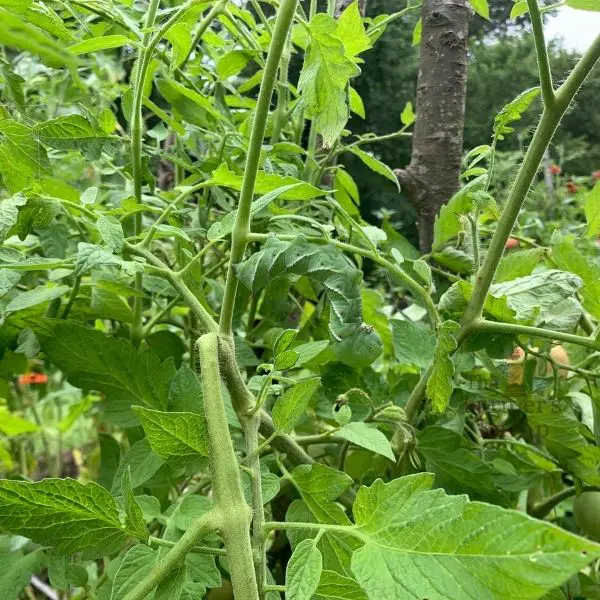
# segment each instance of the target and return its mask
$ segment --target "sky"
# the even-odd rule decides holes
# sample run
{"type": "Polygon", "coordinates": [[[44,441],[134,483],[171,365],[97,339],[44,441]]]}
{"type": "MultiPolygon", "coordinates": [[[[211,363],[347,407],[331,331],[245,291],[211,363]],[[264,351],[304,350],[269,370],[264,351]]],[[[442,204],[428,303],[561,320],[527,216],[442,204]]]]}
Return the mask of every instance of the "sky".
{"type": "Polygon", "coordinates": [[[572,9],[567,7],[563,7],[558,10],[556,15],[547,21],[545,31],[547,39],[551,39],[562,38],[566,47],[571,50],[582,52],[590,45],[593,40],[600,32],[600,12],[594,12],[572,9]]]}

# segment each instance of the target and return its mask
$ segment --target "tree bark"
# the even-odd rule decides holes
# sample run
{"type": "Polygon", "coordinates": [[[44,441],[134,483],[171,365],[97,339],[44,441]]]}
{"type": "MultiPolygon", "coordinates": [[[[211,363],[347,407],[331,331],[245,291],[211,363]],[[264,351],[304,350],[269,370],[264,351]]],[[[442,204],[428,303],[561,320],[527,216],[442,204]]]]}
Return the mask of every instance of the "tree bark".
{"type": "Polygon", "coordinates": [[[396,173],[406,195],[417,211],[417,215],[420,249],[427,253],[432,247],[434,220],[440,209],[458,189],[462,154],[466,91],[469,9],[467,0],[424,0],[422,8],[422,30],[420,64],[417,87],[416,114],[411,160],[406,169],[397,169],[396,173]]]}

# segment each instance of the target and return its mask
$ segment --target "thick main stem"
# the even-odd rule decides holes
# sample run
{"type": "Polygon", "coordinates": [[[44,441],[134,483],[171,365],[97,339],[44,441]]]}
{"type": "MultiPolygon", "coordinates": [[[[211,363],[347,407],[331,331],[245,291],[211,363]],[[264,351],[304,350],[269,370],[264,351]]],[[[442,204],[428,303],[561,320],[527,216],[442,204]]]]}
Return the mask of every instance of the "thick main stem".
{"type": "Polygon", "coordinates": [[[238,282],[234,266],[243,259],[247,244],[247,236],[250,232],[251,206],[269,110],[281,57],[296,9],[298,0],[281,0],[267,58],[253,122],[237,214],[232,233],[232,244],[219,325],[220,334],[230,338],[232,334],[232,320],[238,282]]]}
{"type": "Polygon", "coordinates": [[[259,595],[253,558],[250,531],[252,512],[243,495],[238,464],[230,434],[221,391],[221,381],[219,365],[219,341],[216,333],[207,333],[199,339],[197,345],[201,369],[204,404],[208,433],[210,466],[214,501],[221,523],[221,532],[227,554],[231,579],[236,600],[259,600],[259,595]]]}
{"type": "MultiPolygon", "coordinates": [[[[143,123],[142,106],[143,90],[146,73],[144,66],[148,63],[147,57],[150,52],[148,47],[151,37],[151,31],[155,22],[160,0],[151,0],[148,9],[144,26],[145,32],[143,36],[141,50],[138,58],[131,118],[131,150],[132,170],[134,186],[134,196],[138,204],[142,204],[142,151],[143,123]]],[[[135,280],[135,287],[138,294],[134,299],[131,332],[131,340],[138,346],[143,336],[142,317],[143,299],[142,293],[143,287],[142,274],[137,272],[135,280]]],[[[141,212],[137,212],[134,217],[134,236],[140,236],[143,226],[141,212]]]]}

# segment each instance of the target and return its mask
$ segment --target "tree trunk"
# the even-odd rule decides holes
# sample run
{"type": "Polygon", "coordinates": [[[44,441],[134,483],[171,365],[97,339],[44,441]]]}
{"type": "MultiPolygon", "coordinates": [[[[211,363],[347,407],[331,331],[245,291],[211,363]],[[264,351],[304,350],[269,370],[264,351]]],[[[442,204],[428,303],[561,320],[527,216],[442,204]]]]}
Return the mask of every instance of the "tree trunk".
{"type": "Polygon", "coordinates": [[[468,27],[470,12],[467,0],[424,0],[422,8],[422,31],[420,65],[417,87],[416,108],[416,120],[413,138],[411,161],[406,169],[397,169],[396,173],[405,193],[417,211],[419,242],[422,252],[429,252],[433,241],[433,227],[436,216],[441,208],[458,189],[463,139],[467,69],[468,27]]]}

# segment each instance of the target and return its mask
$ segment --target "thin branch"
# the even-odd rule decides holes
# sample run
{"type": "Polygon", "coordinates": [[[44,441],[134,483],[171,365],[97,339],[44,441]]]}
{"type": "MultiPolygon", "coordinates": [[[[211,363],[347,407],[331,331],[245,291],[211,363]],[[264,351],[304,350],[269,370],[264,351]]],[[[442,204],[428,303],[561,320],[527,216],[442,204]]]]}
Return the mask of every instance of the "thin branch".
{"type": "Polygon", "coordinates": [[[538,2],[538,0],[527,0],[532,26],[536,50],[543,101],[545,106],[551,108],[555,102],[555,96],[549,59],[543,28],[543,22],[538,2]]]}

